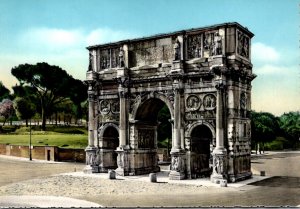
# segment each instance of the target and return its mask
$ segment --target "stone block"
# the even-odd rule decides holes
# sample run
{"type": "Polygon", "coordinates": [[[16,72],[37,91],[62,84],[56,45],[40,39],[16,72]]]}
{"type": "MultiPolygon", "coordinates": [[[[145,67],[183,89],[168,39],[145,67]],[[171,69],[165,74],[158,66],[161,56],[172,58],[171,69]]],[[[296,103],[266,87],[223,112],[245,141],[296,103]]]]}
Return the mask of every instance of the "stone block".
{"type": "Polygon", "coordinates": [[[220,181],[220,186],[223,187],[227,187],[227,180],[223,179],[221,180],[220,181]]]}
{"type": "Polygon", "coordinates": [[[113,170],[108,170],[108,178],[111,179],[116,179],[116,172],[113,170]]]}
{"type": "Polygon", "coordinates": [[[150,173],[149,176],[150,182],[154,183],[157,182],[157,177],[156,173],[150,173]]]}

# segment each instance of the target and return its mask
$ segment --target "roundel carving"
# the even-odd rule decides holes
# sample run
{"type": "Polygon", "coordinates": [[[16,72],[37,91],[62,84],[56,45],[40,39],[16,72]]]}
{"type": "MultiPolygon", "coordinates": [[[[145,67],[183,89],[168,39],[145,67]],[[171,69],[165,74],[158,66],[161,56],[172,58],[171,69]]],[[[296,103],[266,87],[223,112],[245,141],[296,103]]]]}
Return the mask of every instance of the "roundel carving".
{"type": "Polygon", "coordinates": [[[203,101],[204,108],[207,110],[211,110],[215,109],[216,105],[216,97],[212,94],[208,94],[204,96],[203,101]]]}
{"type": "Polygon", "coordinates": [[[100,102],[100,110],[102,114],[108,114],[110,111],[110,105],[108,101],[106,100],[104,100],[100,102]]]}
{"type": "Polygon", "coordinates": [[[187,110],[194,111],[199,109],[201,105],[201,99],[196,95],[192,95],[188,96],[186,100],[186,104],[187,110]]]}

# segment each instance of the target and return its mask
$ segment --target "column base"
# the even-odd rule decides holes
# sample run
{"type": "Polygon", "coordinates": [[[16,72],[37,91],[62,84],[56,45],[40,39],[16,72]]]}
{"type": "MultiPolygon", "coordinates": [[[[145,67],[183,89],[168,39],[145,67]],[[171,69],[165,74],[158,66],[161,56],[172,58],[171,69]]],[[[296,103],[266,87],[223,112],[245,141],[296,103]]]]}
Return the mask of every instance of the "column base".
{"type": "Polygon", "coordinates": [[[169,179],[172,180],[181,180],[185,179],[185,174],[182,172],[175,171],[171,171],[169,175],[169,179]]]}
{"type": "Polygon", "coordinates": [[[83,169],[83,173],[87,174],[98,173],[99,173],[99,167],[98,166],[94,166],[88,165],[83,169]]]}
{"type": "Polygon", "coordinates": [[[213,174],[210,176],[210,180],[212,183],[219,184],[220,184],[221,180],[228,180],[222,176],[224,175],[217,174],[213,174]]]}

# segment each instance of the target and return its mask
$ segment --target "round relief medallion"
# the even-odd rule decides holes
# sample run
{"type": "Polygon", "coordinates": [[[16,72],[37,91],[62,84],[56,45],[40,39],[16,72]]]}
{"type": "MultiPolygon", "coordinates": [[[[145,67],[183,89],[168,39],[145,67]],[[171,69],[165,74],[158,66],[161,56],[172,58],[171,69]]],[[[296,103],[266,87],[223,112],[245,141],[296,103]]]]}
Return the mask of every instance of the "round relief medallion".
{"type": "Polygon", "coordinates": [[[203,104],[205,109],[207,110],[211,110],[215,108],[216,106],[216,97],[212,94],[208,94],[207,96],[206,94],[203,100],[203,104]]]}
{"type": "Polygon", "coordinates": [[[199,109],[201,105],[201,102],[200,98],[196,95],[191,95],[187,97],[186,102],[186,106],[188,110],[193,111],[197,110],[199,109]]]}

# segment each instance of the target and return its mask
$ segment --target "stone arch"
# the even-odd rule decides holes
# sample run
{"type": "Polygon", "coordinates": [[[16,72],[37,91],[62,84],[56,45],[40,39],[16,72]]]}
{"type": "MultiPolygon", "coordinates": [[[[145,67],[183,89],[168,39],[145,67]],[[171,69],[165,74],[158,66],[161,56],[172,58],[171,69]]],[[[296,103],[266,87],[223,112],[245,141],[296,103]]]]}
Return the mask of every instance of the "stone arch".
{"type": "Polygon", "coordinates": [[[191,176],[192,178],[196,178],[204,176],[208,176],[211,174],[212,160],[212,150],[214,141],[213,137],[215,132],[213,128],[209,123],[203,121],[199,121],[195,123],[189,128],[189,129],[187,133],[188,135],[186,139],[189,143],[187,148],[188,148],[190,155],[190,170],[191,176]]]}
{"type": "Polygon", "coordinates": [[[214,127],[209,123],[205,121],[198,121],[194,123],[186,130],[185,135],[186,138],[190,138],[191,136],[191,134],[194,128],[198,126],[203,125],[207,126],[210,130],[212,134],[212,139],[214,140],[216,138],[216,134],[215,127],[214,127]]]}
{"type": "Polygon", "coordinates": [[[118,132],[119,135],[119,128],[116,124],[112,123],[107,123],[102,126],[100,128],[99,136],[100,138],[104,136],[103,135],[106,129],[110,127],[114,127],[118,132]]]}
{"type": "Polygon", "coordinates": [[[158,99],[165,103],[168,108],[171,115],[171,118],[173,121],[174,117],[174,108],[172,103],[168,97],[162,94],[158,93],[151,93],[153,94],[148,94],[144,96],[139,96],[137,97],[135,102],[133,105],[132,111],[130,117],[131,120],[135,120],[136,118],[137,113],[140,106],[148,100],[151,99],[158,99]]]}

